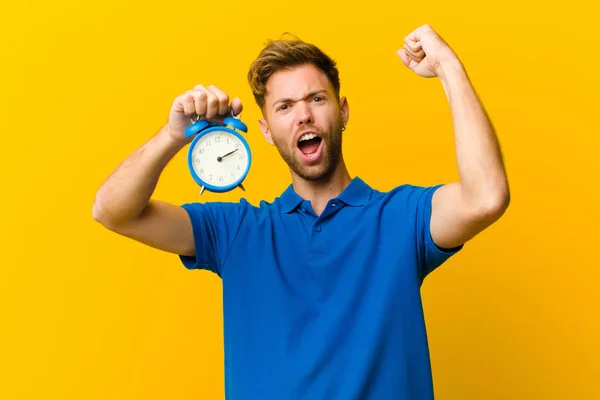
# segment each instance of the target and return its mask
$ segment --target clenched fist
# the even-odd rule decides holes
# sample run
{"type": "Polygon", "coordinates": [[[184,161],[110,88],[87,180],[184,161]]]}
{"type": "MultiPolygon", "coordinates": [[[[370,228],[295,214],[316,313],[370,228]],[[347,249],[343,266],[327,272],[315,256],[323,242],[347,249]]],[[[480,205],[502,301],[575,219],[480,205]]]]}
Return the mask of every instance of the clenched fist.
{"type": "Polygon", "coordinates": [[[167,130],[172,139],[177,142],[183,144],[191,142],[194,137],[185,138],[185,130],[196,118],[203,119],[213,122],[220,122],[226,117],[231,116],[231,111],[236,116],[242,111],[243,107],[239,98],[234,98],[229,105],[229,96],[223,91],[213,85],[206,87],[202,85],[197,85],[191,90],[189,90],[175,98],[170,111],[167,126],[167,130]]]}
{"type": "Polygon", "coordinates": [[[398,50],[397,53],[405,65],[414,72],[423,77],[429,78],[441,75],[441,67],[444,63],[451,62],[456,62],[458,58],[450,47],[428,24],[419,27],[407,35],[404,40],[404,47],[398,50]]]}

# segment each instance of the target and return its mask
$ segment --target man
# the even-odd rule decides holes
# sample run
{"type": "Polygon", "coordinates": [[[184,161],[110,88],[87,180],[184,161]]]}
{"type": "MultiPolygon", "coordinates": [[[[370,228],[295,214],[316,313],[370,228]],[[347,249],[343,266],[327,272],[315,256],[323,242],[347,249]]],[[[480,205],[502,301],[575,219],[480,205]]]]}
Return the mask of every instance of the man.
{"type": "Polygon", "coordinates": [[[433,389],[427,340],[419,290],[424,278],[503,214],[509,203],[509,190],[498,143],[492,127],[456,54],[431,27],[424,25],[410,33],[398,53],[405,66],[422,77],[438,77],[445,90],[453,115],[460,182],[424,187],[403,184],[388,192],[377,191],[357,177],[351,179],[342,156],[342,135],[349,118],[348,99],[339,96],[340,84],[335,63],[315,46],[299,41],[271,41],[254,62],[247,76],[256,101],[262,112],[260,128],[267,142],[275,146],[290,168],[292,183],[278,199],[253,206],[243,199],[238,203],[192,203],[175,206],[151,198],[161,172],[171,158],[191,140],[183,136],[192,116],[220,121],[232,109],[236,115],[243,110],[239,99],[230,100],[218,87],[199,85],[175,99],[166,126],[118,167],[98,191],[93,211],[94,218],[111,230],[161,250],[178,254],[187,269],[208,269],[222,277],[223,287],[226,398],[236,399],[433,399],[433,389]]]}

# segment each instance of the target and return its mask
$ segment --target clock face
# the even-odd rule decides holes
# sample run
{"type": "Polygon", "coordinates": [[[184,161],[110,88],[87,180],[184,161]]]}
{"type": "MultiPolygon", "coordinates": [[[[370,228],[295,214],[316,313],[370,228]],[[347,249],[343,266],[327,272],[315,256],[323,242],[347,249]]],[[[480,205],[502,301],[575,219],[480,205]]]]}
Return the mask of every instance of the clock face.
{"type": "Polygon", "coordinates": [[[191,165],[197,176],[209,185],[220,187],[230,186],[245,176],[249,167],[249,155],[246,147],[240,138],[233,134],[222,130],[216,130],[202,135],[195,143],[191,153],[191,165]]]}

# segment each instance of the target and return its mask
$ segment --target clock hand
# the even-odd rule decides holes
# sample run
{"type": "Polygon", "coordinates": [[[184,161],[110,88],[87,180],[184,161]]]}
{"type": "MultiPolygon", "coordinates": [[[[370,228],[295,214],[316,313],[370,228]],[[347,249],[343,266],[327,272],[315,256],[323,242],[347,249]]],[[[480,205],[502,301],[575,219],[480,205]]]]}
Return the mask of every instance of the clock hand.
{"type": "Polygon", "coordinates": [[[220,162],[226,157],[234,153],[239,150],[239,149],[240,148],[236,149],[222,156],[218,157],[217,156],[217,161],[220,162]]]}

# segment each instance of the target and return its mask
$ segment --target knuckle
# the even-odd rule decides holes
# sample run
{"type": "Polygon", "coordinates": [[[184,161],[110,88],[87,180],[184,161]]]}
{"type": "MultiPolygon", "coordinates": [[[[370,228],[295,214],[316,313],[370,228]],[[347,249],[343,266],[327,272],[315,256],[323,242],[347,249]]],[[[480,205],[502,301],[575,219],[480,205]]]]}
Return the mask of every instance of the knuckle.
{"type": "Polygon", "coordinates": [[[229,99],[227,95],[224,95],[219,97],[219,104],[226,106],[228,105],[229,101],[229,99]]]}

